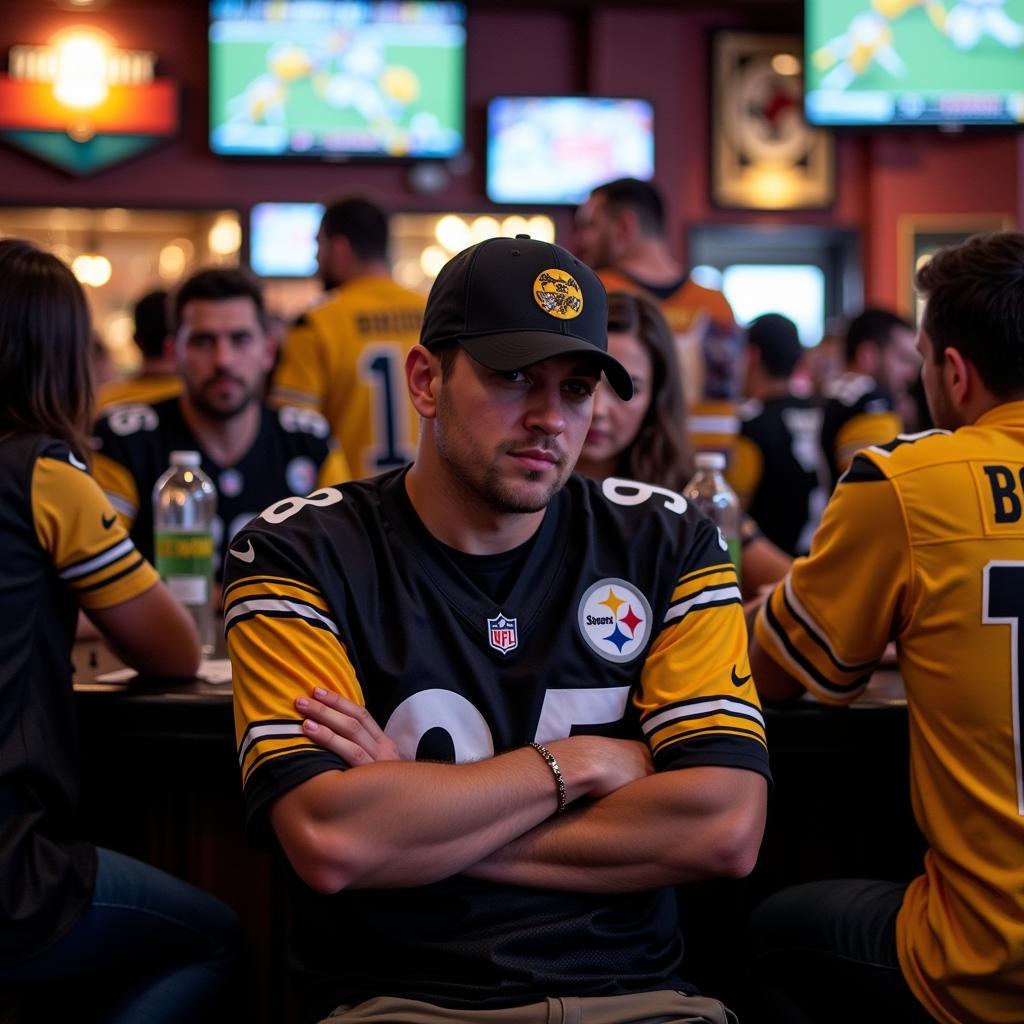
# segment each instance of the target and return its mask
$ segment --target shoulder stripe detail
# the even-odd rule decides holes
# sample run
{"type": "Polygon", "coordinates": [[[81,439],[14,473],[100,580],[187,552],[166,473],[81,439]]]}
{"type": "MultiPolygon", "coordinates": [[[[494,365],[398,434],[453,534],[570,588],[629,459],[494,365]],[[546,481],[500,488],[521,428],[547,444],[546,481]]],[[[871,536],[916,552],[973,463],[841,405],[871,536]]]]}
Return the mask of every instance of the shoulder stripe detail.
{"type": "Polygon", "coordinates": [[[295,736],[303,736],[301,721],[294,721],[290,723],[286,721],[277,721],[251,725],[246,731],[239,749],[238,758],[241,767],[246,755],[253,745],[261,741],[271,739],[278,739],[295,736]]]}
{"type": "Polygon", "coordinates": [[[86,585],[74,587],[75,591],[80,594],[89,592],[101,589],[135,571],[146,562],[142,554],[138,554],[135,560],[121,570],[100,580],[86,585]]]}
{"type": "Polygon", "coordinates": [[[66,580],[72,580],[87,575],[112,563],[133,551],[134,545],[130,538],[123,538],[98,554],[73,564],[59,572],[59,578],[66,580]]]}
{"type": "Polygon", "coordinates": [[[884,444],[871,445],[868,450],[875,452],[885,457],[890,457],[892,453],[902,446],[914,443],[926,437],[937,435],[949,435],[950,431],[936,428],[909,434],[899,434],[891,441],[884,444]]]}
{"type": "MultiPolygon", "coordinates": [[[[689,730],[684,733],[673,734],[653,743],[652,754],[656,757],[667,748],[677,745],[685,744],[696,738],[706,738],[710,733],[712,737],[721,737],[736,741],[737,750],[741,746],[748,749],[751,741],[755,742],[767,752],[767,744],[763,736],[754,731],[745,729],[741,726],[732,727],[725,725],[703,727],[689,730]]],[[[737,765],[737,767],[752,767],[749,765],[737,765]]]]}
{"type": "MultiPolygon", "coordinates": [[[[275,760],[283,756],[301,752],[307,754],[314,752],[326,754],[328,753],[308,739],[304,738],[304,742],[281,746],[264,751],[254,757],[244,771],[243,788],[251,777],[256,768],[261,764],[269,760],[275,760]]],[[[339,767],[348,767],[344,762],[339,759],[339,767]]]]}
{"type": "Polygon", "coordinates": [[[669,607],[664,619],[664,623],[681,618],[694,609],[700,610],[734,603],[743,604],[738,586],[733,584],[725,586],[707,588],[688,598],[669,607]]]}
{"type": "Polygon", "coordinates": [[[134,520],[138,512],[138,506],[119,495],[109,491],[104,491],[106,496],[115,510],[130,519],[134,520]]]}
{"type": "Polygon", "coordinates": [[[813,681],[825,691],[834,694],[845,696],[866,684],[871,674],[870,670],[846,685],[838,685],[822,673],[799,651],[786,634],[775,614],[768,600],[763,606],[765,624],[779,646],[786,654],[797,675],[813,681]]]}
{"type": "Polygon", "coordinates": [[[225,632],[243,617],[248,618],[262,614],[280,617],[295,617],[307,620],[313,625],[319,625],[339,637],[339,630],[334,621],[312,605],[297,601],[278,598],[250,598],[237,601],[226,609],[224,619],[225,632]]]}
{"type": "Polygon", "coordinates": [[[848,468],[840,477],[837,483],[883,482],[887,479],[882,469],[869,459],[858,453],[853,458],[848,468]]]}
{"type": "Polygon", "coordinates": [[[752,712],[760,714],[762,709],[759,705],[730,694],[722,693],[718,694],[709,694],[698,697],[690,698],[662,705],[644,714],[641,718],[641,724],[651,720],[652,716],[662,715],[664,712],[686,707],[711,699],[725,699],[735,704],[746,707],[752,712]]]}
{"type": "Polygon", "coordinates": [[[691,415],[687,419],[687,427],[691,434],[722,434],[731,435],[738,434],[740,423],[738,416],[691,415]]]}
{"type": "Polygon", "coordinates": [[[787,608],[808,635],[828,656],[834,665],[844,673],[852,673],[864,671],[873,671],[877,661],[870,661],[862,663],[849,663],[842,660],[835,654],[822,629],[818,626],[793,592],[791,578],[787,574],[783,587],[783,598],[787,608]]]}
{"type": "Polygon", "coordinates": [[[307,584],[283,577],[263,576],[253,576],[238,579],[230,583],[224,590],[224,603],[227,604],[227,598],[234,591],[240,588],[263,583],[276,584],[284,584],[291,588],[307,592],[312,595],[322,599],[320,592],[315,588],[307,584]]]}
{"type": "Polygon", "coordinates": [[[682,721],[705,717],[715,714],[723,713],[753,721],[765,728],[764,718],[760,711],[751,704],[726,697],[708,699],[699,699],[674,708],[659,711],[642,722],[641,728],[645,736],[673,722],[682,721]]]}
{"type": "Polygon", "coordinates": [[[678,579],[677,586],[705,577],[729,571],[735,572],[735,569],[731,562],[728,562],[686,574],[678,579]]]}

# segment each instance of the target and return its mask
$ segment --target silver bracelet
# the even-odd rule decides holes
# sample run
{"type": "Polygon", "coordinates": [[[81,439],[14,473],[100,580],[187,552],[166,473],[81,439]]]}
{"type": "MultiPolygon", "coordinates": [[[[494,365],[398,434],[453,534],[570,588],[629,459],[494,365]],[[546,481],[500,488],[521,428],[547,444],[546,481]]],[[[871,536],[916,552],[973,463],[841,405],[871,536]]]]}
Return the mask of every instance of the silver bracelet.
{"type": "Polygon", "coordinates": [[[529,744],[545,761],[553,773],[557,789],[558,806],[556,813],[561,814],[566,810],[567,804],[566,787],[560,767],[554,756],[547,747],[540,743],[536,742],[529,744]]]}

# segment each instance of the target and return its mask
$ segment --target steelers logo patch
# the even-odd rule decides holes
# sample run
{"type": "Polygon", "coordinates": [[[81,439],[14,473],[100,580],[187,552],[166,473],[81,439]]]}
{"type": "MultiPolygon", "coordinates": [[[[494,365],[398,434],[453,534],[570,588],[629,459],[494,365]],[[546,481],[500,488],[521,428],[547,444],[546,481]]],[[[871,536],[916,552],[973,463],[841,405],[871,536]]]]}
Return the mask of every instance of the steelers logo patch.
{"type": "Polygon", "coordinates": [[[622,663],[632,661],[643,652],[646,640],[650,634],[652,613],[649,603],[641,591],[631,583],[617,578],[605,578],[591,585],[581,599],[578,609],[578,623],[581,634],[591,648],[605,660],[622,663]]]}
{"type": "Polygon", "coordinates": [[[565,271],[558,269],[548,269],[539,274],[534,283],[533,290],[534,299],[543,311],[556,318],[566,320],[573,319],[580,315],[583,309],[583,296],[579,285],[575,279],[565,271]]]}

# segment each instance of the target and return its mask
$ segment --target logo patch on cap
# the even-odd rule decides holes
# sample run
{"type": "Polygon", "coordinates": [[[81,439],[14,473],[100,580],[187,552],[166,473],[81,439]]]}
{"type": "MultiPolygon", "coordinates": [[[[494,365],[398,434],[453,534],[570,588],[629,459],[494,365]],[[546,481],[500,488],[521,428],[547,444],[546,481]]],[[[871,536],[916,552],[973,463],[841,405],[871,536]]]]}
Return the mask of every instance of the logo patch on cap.
{"type": "Polygon", "coordinates": [[[583,297],[579,284],[570,274],[560,269],[553,268],[541,272],[535,280],[533,287],[534,298],[540,308],[553,317],[564,320],[573,319],[580,315],[583,309],[583,297]]]}

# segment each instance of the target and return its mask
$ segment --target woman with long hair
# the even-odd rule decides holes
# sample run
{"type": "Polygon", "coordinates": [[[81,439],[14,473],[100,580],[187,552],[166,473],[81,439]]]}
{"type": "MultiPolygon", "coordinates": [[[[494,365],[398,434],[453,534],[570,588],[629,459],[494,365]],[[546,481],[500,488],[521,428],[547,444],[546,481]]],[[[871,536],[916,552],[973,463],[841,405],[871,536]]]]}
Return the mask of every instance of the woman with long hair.
{"type": "MultiPolygon", "coordinates": [[[[673,335],[656,303],[641,294],[615,290],[608,294],[608,351],[630,372],[635,387],[632,400],[621,401],[610,388],[600,387],[595,397],[593,420],[575,470],[597,479],[615,476],[682,491],[694,471],[693,455],[686,432],[686,405],[673,335]]],[[[745,516],[742,529],[741,584],[745,596],[755,596],[760,587],[783,577],[792,559],[760,534],[752,520],[745,516]]]]}
{"type": "Polygon", "coordinates": [[[79,783],[78,741],[70,658],[79,607],[133,668],[166,676],[191,677],[198,665],[199,647],[194,624],[133,545],[106,497],[88,472],[87,432],[91,422],[90,319],[82,289],[64,263],[23,240],[0,240],[0,580],[0,991],[19,1000],[19,1020],[54,1020],[66,1012],[76,1020],[149,1023],[202,1020],[206,1007],[213,1008],[232,972],[237,946],[237,920],[219,901],[147,865],[79,839],[74,830],[79,783]]]}

